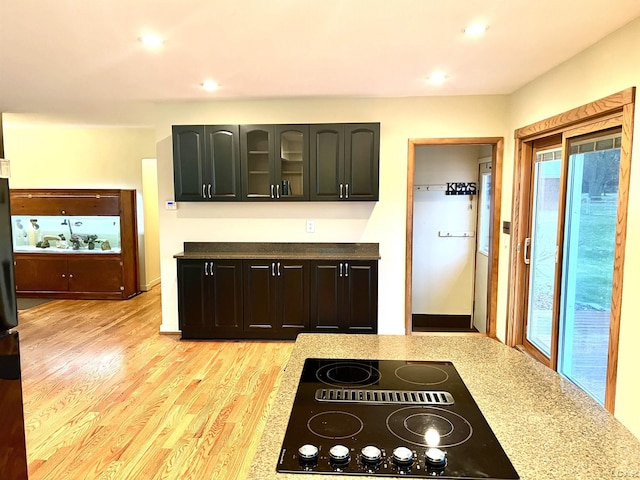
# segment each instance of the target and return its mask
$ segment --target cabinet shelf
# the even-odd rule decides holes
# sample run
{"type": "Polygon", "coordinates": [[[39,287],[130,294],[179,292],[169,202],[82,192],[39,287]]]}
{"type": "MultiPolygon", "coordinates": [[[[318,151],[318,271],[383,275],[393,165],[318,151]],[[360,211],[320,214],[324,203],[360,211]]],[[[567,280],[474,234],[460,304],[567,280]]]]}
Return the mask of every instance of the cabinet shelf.
{"type": "Polygon", "coordinates": [[[269,153],[269,151],[263,150],[250,150],[248,153],[252,155],[268,155],[269,153]]]}
{"type": "Polygon", "coordinates": [[[260,175],[269,174],[269,171],[254,170],[252,171],[247,172],[252,175],[260,175]]]}

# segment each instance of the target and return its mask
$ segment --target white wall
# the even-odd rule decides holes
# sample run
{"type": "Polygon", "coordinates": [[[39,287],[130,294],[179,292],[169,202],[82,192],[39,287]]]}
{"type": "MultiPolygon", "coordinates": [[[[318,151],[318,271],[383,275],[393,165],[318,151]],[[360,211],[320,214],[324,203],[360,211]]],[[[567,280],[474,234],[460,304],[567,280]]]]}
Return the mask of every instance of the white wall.
{"type": "Polygon", "coordinates": [[[160,203],[173,198],[171,124],[312,123],[337,122],[381,122],[380,173],[380,201],[371,203],[309,202],[284,204],[232,203],[180,203],[176,211],[160,210],[160,218],[163,321],[161,331],[178,331],[176,276],[176,262],[173,255],[183,250],[183,241],[372,242],[380,244],[379,279],[384,288],[379,288],[379,333],[384,334],[404,334],[407,172],[408,138],[469,137],[506,136],[507,98],[503,96],[469,96],[390,99],[300,99],[249,101],[223,101],[203,103],[176,103],[157,106],[157,148],[159,193],[160,203]],[[305,219],[315,219],[316,233],[306,234],[305,219]]]}
{"type": "MultiPolygon", "coordinates": [[[[513,169],[513,130],[596,100],[630,87],[640,85],[640,22],[639,18],[515,93],[510,102],[509,134],[506,138],[503,190],[502,220],[510,219],[513,169]]],[[[640,241],[640,168],[638,164],[640,148],[640,102],[636,101],[632,167],[630,174],[631,185],[629,198],[626,248],[619,349],[615,416],[640,439],[640,383],[638,379],[640,324],[637,317],[640,310],[640,297],[637,293],[640,286],[640,241]]],[[[508,275],[508,257],[501,254],[499,265],[498,319],[505,318],[508,275]]],[[[504,338],[504,322],[498,321],[499,337],[504,338]]],[[[508,241],[508,236],[503,234],[502,242],[508,241]]]]}
{"type": "MultiPolygon", "coordinates": [[[[439,232],[450,232],[454,234],[476,231],[476,196],[461,196],[445,195],[445,191],[414,190],[412,309],[412,314],[473,315],[474,269],[476,237],[441,236],[439,232]]],[[[415,156],[414,185],[445,185],[449,182],[477,182],[479,146],[475,145],[417,146],[415,156]]]]}
{"type": "MultiPolygon", "coordinates": [[[[56,126],[29,123],[28,118],[22,115],[4,113],[3,118],[5,155],[11,162],[10,188],[103,188],[136,189],[138,211],[142,212],[142,158],[155,156],[154,129],[56,126]]],[[[139,255],[144,260],[144,240],[139,234],[139,255]]],[[[140,268],[140,284],[147,284],[145,268],[140,268]]],[[[144,233],[144,225],[139,217],[138,230],[144,233]]]]}

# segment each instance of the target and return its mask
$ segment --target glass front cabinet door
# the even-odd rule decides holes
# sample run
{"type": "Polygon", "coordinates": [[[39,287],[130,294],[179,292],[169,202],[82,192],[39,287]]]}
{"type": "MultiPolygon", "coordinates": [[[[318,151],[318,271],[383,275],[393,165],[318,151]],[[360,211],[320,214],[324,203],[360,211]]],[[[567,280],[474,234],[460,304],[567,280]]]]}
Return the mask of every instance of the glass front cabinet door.
{"type": "Polygon", "coordinates": [[[245,200],[258,201],[273,201],[302,200],[308,199],[308,125],[242,125],[241,130],[241,143],[243,179],[243,195],[245,200]]]}

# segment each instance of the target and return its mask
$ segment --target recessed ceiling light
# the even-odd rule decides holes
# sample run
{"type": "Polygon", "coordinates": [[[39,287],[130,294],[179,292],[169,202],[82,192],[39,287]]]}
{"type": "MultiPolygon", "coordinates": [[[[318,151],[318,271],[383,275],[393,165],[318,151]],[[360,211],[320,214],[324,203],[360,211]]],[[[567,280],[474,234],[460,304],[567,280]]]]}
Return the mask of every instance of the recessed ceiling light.
{"type": "Polygon", "coordinates": [[[446,74],[443,72],[433,72],[428,78],[429,82],[433,84],[443,84],[446,79],[446,74]]]}
{"type": "Polygon", "coordinates": [[[464,30],[464,33],[471,36],[478,36],[483,34],[488,29],[487,25],[480,23],[469,24],[464,30]]]}
{"type": "Polygon", "coordinates": [[[218,89],[219,87],[218,83],[213,80],[208,79],[210,80],[206,80],[201,84],[204,89],[208,91],[214,91],[218,89]]]}
{"type": "Polygon", "coordinates": [[[139,38],[140,42],[147,47],[152,48],[156,48],[162,45],[164,42],[163,38],[156,34],[151,33],[147,33],[139,38]]]}

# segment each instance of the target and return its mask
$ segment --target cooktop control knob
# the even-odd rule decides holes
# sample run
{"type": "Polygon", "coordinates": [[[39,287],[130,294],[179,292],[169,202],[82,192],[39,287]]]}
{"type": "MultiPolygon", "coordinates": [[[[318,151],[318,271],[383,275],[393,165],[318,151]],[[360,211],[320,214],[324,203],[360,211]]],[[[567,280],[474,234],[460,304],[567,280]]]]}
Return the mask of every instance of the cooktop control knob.
{"type": "Polygon", "coordinates": [[[337,444],[330,448],[329,453],[330,459],[335,463],[339,463],[341,464],[348,463],[350,458],[350,453],[349,449],[345,446],[337,444]]]}
{"type": "Polygon", "coordinates": [[[425,454],[425,458],[427,467],[439,468],[443,468],[446,464],[446,454],[443,450],[436,448],[429,448],[425,454]]]}
{"type": "Polygon", "coordinates": [[[413,461],[413,453],[410,449],[406,447],[401,446],[393,449],[393,459],[396,464],[401,465],[410,465],[413,461]]]}
{"type": "Polygon", "coordinates": [[[298,450],[299,457],[301,461],[310,462],[316,460],[318,455],[318,447],[310,444],[306,444],[301,446],[298,450]]]}
{"type": "Polygon", "coordinates": [[[377,447],[370,445],[362,448],[361,453],[361,458],[364,463],[375,464],[380,462],[382,458],[382,454],[381,450],[377,447]]]}

